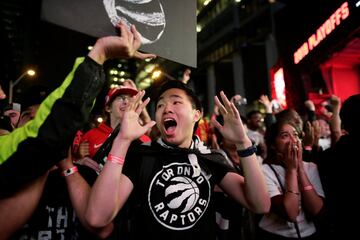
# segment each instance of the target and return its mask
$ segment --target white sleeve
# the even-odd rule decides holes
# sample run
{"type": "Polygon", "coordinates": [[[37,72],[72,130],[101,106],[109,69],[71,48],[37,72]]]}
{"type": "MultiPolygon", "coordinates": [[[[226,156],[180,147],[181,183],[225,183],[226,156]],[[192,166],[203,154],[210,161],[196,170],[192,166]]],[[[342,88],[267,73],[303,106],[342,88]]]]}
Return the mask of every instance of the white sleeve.
{"type": "Polygon", "coordinates": [[[262,170],[264,175],[268,190],[268,191],[270,198],[274,196],[283,194],[282,191],[281,187],[273,171],[268,164],[263,164],[262,166],[262,170]]]}

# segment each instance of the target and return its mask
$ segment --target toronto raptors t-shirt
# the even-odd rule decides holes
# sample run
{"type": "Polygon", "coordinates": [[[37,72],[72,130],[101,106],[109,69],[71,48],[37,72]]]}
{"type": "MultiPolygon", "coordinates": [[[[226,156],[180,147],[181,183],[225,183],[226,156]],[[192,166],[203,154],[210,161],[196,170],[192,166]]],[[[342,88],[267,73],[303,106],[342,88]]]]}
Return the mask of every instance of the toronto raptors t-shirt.
{"type": "Polygon", "coordinates": [[[216,163],[204,157],[204,154],[197,154],[176,149],[167,149],[155,143],[148,147],[154,152],[146,152],[132,151],[128,153],[124,167],[123,172],[134,184],[134,191],[130,200],[136,202],[137,207],[131,225],[132,238],[137,239],[141,235],[151,239],[161,238],[174,240],[175,239],[215,239],[215,213],[213,204],[211,200],[211,196],[215,184],[219,183],[229,170],[224,165],[216,163]],[[147,169],[141,167],[145,160],[153,163],[145,165],[147,169]]]}

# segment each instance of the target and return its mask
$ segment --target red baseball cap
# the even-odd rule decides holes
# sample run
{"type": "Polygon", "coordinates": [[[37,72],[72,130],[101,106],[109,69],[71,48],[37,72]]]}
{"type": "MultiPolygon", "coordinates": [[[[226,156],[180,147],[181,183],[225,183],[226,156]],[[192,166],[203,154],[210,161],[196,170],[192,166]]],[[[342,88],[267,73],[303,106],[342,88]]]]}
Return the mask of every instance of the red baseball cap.
{"type": "Polygon", "coordinates": [[[137,94],[138,92],[135,88],[127,87],[120,85],[122,86],[114,87],[116,88],[111,88],[108,92],[107,96],[105,98],[105,105],[107,105],[113,101],[116,96],[121,95],[128,95],[133,96],[137,94]]]}

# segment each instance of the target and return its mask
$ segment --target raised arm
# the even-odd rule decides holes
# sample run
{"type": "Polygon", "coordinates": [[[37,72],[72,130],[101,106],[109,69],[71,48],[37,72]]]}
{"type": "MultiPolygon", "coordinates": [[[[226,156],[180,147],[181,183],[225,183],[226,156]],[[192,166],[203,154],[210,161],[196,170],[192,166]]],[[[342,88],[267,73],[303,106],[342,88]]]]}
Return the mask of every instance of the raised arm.
{"type": "Polygon", "coordinates": [[[141,37],[139,33],[136,29],[134,25],[131,26],[130,31],[127,27],[121,20],[118,25],[118,27],[120,30],[120,36],[109,36],[98,39],[92,50],[89,52],[88,56],[96,62],[101,65],[108,59],[119,58],[127,59],[128,58],[135,58],[140,59],[153,58],[156,56],[153,54],[147,54],[139,52],[138,50],[141,45],[141,37]]]}
{"type": "Polygon", "coordinates": [[[300,159],[298,158],[302,156],[302,149],[300,141],[293,141],[288,143],[286,150],[288,150],[284,154],[285,179],[285,180],[283,196],[279,199],[283,200],[278,202],[279,198],[273,200],[271,205],[274,205],[275,209],[282,211],[285,215],[289,221],[296,222],[296,219],[299,214],[299,204],[300,192],[297,172],[300,159]]]}
{"type": "Polygon", "coordinates": [[[256,157],[251,141],[247,136],[238,111],[232,102],[231,103],[223,92],[220,93],[222,103],[215,95],[215,102],[219,109],[220,113],[223,117],[224,121],[224,125],[222,125],[213,118],[212,122],[215,126],[225,138],[236,143],[237,148],[240,154],[242,167],[244,171],[244,177],[234,173],[227,173],[220,184],[221,188],[247,208],[257,213],[264,213],[269,211],[270,205],[270,200],[266,186],[265,180],[261,169],[256,157]]]}
{"type": "Polygon", "coordinates": [[[127,200],[133,188],[133,185],[129,178],[122,174],[123,166],[128,149],[132,141],[138,138],[146,132],[155,124],[154,120],[142,126],[139,122],[139,116],[144,107],[149,103],[149,98],[142,102],[141,100],[145,93],[144,91],[140,91],[136,96],[134,96],[128,108],[125,112],[121,125],[120,131],[114,140],[112,148],[107,159],[107,161],[101,173],[95,182],[91,191],[89,203],[86,212],[86,219],[89,224],[94,227],[103,227],[112,221],[127,200]]]}
{"type": "Polygon", "coordinates": [[[331,145],[333,146],[338,141],[341,136],[341,125],[340,112],[341,102],[340,98],[334,95],[333,95],[330,100],[333,107],[333,113],[330,120],[331,140],[331,145]]]}
{"type": "MultiPolygon", "coordinates": [[[[151,121],[151,118],[146,108],[144,108],[140,115],[141,125],[142,123],[142,125],[147,123],[151,121]]],[[[132,81],[134,80],[129,79],[126,79],[123,84],[124,86],[128,86],[137,90],[138,90],[136,84],[132,81]]],[[[147,135],[150,136],[150,131],[149,132],[148,130],[147,135]]],[[[151,130],[150,128],[149,130],[151,130]]]]}
{"type": "MultiPolygon", "coordinates": [[[[317,215],[319,213],[323,206],[323,198],[317,193],[308,176],[304,168],[304,163],[302,160],[302,152],[300,147],[297,156],[299,160],[297,172],[297,176],[302,200],[302,205],[304,210],[309,216],[313,217],[317,215]]],[[[316,182],[321,185],[320,179],[317,170],[317,168],[315,168],[315,177],[317,178],[316,182]]],[[[313,166],[316,167],[316,165],[313,166]]]]}
{"type": "Polygon", "coordinates": [[[265,107],[265,119],[264,117],[265,126],[268,127],[275,122],[276,122],[275,116],[273,114],[272,104],[267,95],[261,95],[258,101],[264,105],[265,107]]]}

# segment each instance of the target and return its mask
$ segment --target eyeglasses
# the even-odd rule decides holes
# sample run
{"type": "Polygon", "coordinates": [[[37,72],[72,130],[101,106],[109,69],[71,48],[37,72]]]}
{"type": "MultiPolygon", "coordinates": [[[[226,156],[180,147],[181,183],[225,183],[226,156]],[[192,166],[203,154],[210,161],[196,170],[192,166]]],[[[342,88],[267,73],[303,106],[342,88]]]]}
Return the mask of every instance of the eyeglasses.
{"type": "Polygon", "coordinates": [[[125,100],[130,101],[131,101],[132,97],[129,95],[119,95],[115,97],[114,101],[126,102],[125,101],[125,100]]]}

